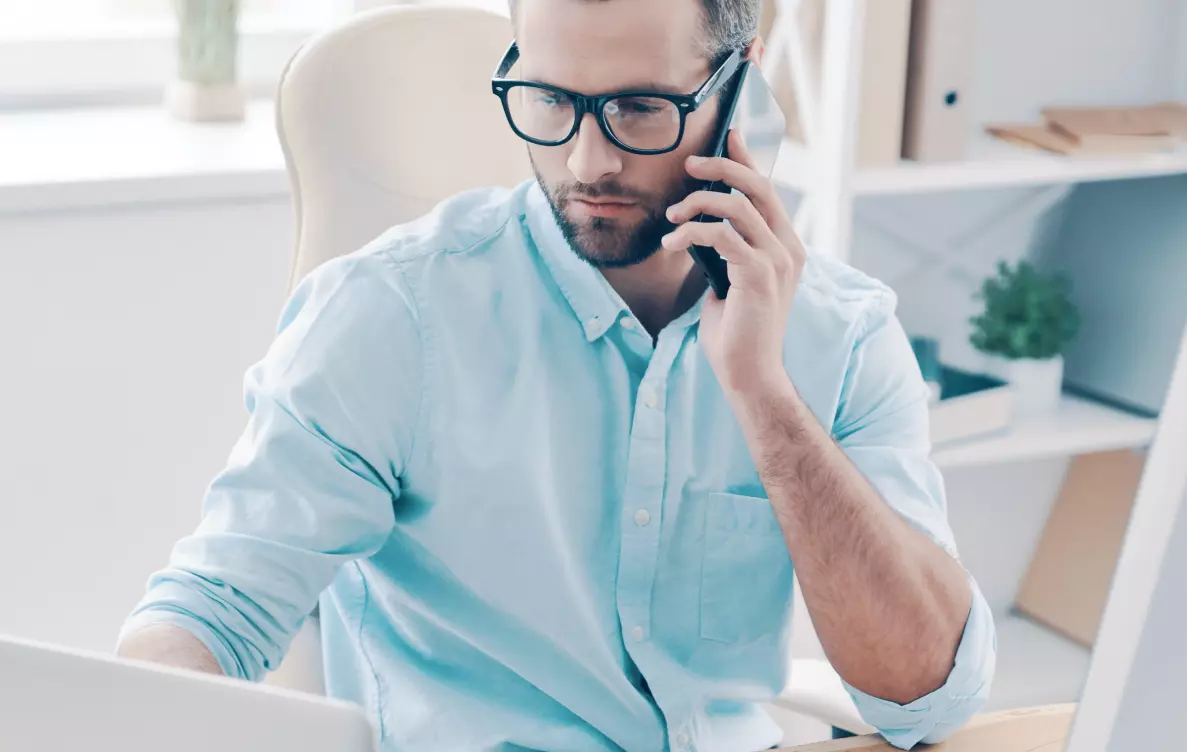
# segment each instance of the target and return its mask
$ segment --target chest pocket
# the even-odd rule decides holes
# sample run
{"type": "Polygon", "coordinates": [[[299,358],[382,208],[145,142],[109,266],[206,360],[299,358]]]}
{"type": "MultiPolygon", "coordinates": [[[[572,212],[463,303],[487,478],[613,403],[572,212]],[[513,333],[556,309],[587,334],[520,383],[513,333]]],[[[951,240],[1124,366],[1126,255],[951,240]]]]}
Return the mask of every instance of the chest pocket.
{"type": "Polygon", "coordinates": [[[779,526],[768,499],[725,493],[713,493],[708,497],[705,509],[705,529],[700,601],[700,636],[709,640],[731,643],[765,643],[777,641],[788,622],[793,596],[793,567],[779,526]]]}

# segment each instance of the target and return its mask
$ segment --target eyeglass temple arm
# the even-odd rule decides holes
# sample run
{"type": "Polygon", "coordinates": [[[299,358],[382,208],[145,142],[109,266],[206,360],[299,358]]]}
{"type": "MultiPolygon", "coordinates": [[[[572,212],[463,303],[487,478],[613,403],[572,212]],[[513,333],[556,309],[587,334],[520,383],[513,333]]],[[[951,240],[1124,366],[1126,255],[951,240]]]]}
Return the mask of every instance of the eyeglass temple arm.
{"type": "Polygon", "coordinates": [[[701,88],[695,95],[695,101],[698,106],[719,89],[730,79],[739,66],[741,59],[741,52],[735,49],[727,59],[701,88]]]}
{"type": "Polygon", "coordinates": [[[512,40],[503,59],[497,68],[493,78],[505,78],[507,74],[518,60],[519,56],[518,46],[516,41],[512,40]]]}

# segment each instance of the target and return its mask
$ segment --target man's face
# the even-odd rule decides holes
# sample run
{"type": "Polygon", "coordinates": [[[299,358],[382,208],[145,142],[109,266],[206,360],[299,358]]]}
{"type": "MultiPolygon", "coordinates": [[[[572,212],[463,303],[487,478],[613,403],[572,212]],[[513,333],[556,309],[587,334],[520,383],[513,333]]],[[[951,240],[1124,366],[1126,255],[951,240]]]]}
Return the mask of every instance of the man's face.
{"type": "MultiPolygon", "coordinates": [[[[514,78],[539,81],[588,95],[640,89],[691,95],[711,74],[710,63],[699,51],[703,32],[701,0],[519,0],[516,13],[517,39],[522,58],[511,74],[514,78]]],[[[673,151],[658,155],[637,155],[621,150],[605,137],[593,116],[586,114],[575,137],[558,147],[528,146],[535,174],[549,199],[562,231],[576,252],[596,267],[620,267],[638,263],[658,251],[661,236],[672,229],[663,212],[690,192],[694,184],[684,168],[685,157],[701,151],[710,138],[716,119],[716,96],[688,115],[681,144],[673,151]]]]}

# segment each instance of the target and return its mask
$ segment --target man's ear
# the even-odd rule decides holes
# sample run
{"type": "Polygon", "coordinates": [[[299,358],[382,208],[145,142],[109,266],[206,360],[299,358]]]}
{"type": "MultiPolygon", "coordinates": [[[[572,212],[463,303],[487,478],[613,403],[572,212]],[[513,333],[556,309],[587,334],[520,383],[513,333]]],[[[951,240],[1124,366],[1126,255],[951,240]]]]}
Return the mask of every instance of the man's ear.
{"type": "Polygon", "coordinates": [[[754,64],[761,66],[762,58],[765,51],[765,43],[761,36],[756,36],[751,42],[746,49],[746,53],[745,58],[754,64]]]}

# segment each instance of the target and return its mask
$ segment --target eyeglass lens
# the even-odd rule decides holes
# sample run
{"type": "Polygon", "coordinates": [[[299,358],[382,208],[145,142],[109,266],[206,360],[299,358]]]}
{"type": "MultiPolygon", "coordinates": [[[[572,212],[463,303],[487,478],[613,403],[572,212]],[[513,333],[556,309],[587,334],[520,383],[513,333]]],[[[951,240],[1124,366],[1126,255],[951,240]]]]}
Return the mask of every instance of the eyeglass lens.
{"type": "MultiPolygon", "coordinates": [[[[606,124],[615,137],[624,145],[638,150],[661,150],[669,148],[677,142],[680,132],[680,116],[677,106],[668,100],[654,97],[626,96],[609,100],[602,109],[606,124]]],[[[546,142],[559,142],[565,139],[574,128],[577,110],[574,101],[567,95],[544,88],[530,85],[518,85],[507,91],[508,108],[515,127],[529,138],[546,142]]]]}

